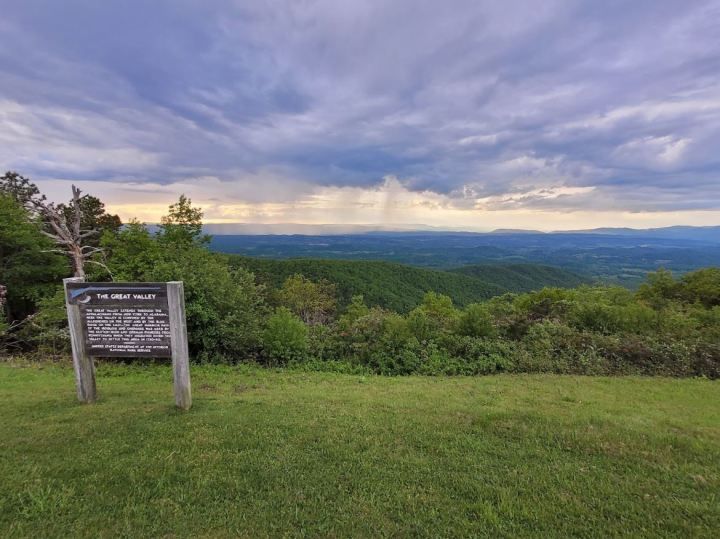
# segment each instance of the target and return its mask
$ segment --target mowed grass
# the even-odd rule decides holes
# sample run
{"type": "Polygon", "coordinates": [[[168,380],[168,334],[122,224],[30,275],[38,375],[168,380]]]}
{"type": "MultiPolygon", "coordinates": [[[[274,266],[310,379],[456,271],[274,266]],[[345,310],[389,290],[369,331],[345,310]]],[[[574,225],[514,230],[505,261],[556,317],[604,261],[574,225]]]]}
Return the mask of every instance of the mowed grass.
{"type": "Polygon", "coordinates": [[[720,533],[720,383],[703,380],[545,376],[499,376],[476,378],[387,378],[265,370],[249,367],[201,367],[193,369],[194,408],[184,413],[173,409],[171,370],[166,366],[99,366],[98,373],[99,403],[89,406],[76,403],[72,370],[66,366],[0,363],[0,537],[107,537],[426,536],[548,537],[669,536],[719,537],[720,533]]]}

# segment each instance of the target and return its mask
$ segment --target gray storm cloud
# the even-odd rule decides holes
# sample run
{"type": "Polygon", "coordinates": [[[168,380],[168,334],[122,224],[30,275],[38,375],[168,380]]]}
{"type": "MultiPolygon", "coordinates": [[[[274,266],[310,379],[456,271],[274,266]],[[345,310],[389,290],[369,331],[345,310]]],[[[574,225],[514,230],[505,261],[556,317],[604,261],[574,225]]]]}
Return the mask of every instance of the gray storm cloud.
{"type": "Polygon", "coordinates": [[[38,177],[110,182],[169,183],[191,181],[226,182],[229,196],[252,201],[288,201],[321,186],[376,186],[392,175],[410,190],[445,194],[460,207],[469,207],[474,199],[487,199],[488,210],[505,206],[563,210],[623,209],[633,211],[720,210],[720,4],[715,1],[449,1],[178,2],[105,2],[10,0],[3,3],[0,57],[0,165],[38,177]]]}

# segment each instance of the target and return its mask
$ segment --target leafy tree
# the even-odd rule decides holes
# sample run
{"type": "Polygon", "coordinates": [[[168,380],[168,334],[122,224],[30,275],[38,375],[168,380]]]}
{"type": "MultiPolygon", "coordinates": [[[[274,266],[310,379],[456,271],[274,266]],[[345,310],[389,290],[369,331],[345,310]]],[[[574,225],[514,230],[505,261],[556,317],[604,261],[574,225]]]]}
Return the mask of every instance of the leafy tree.
{"type": "Polygon", "coordinates": [[[407,325],[412,335],[420,342],[427,342],[439,336],[438,326],[431,320],[426,311],[420,308],[416,308],[407,315],[407,325]]]}
{"type": "Polygon", "coordinates": [[[202,233],[202,223],[203,211],[199,208],[192,206],[192,201],[183,194],[179,198],[178,202],[172,204],[169,208],[168,214],[161,219],[161,223],[159,227],[158,237],[163,243],[180,247],[196,244],[204,244],[208,243],[210,238],[202,233]]]}
{"type": "Polygon", "coordinates": [[[58,281],[66,272],[63,258],[47,251],[53,247],[51,241],[41,234],[39,225],[14,198],[6,195],[0,195],[0,284],[6,287],[6,307],[10,320],[21,320],[34,312],[36,303],[56,287],[58,281]]]}
{"type": "Polygon", "coordinates": [[[104,203],[96,197],[86,194],[79,198],[78,202],[70,201],[67,205],[59,204],[57,208],[63,215],[67,223],[71,222],[77,210],[79,210],[80,216],[80,228],[84,231],[95,231],[95,233],[88,236],[85,241],[85,244],[97,247],[100,243],[102,235],[106,233],[112,234],[116,234],[121,230],[122,222],[118,215],[110,214],[106,212],[104,203]]]}
{"type": "Polygon", "coordinates": [[[282,304],[296,314],[307,324],[311,325],[327,323],[330,319],[336,308],[335,294],[336,290],[334,285],[326,281],[316,283],[297,273],[286,280],[279,292],[279,298],[282,304]]]}
{"type": "Polygon", "coordinates": [[[231,269],[223,257],[207,251],[201,236],[201,211],[191,206],[189,198],[181,197],[179,202],[170,206],[169,213],[163,220],[164,225],[159,234],[152,236],[140,222],[133,221],[116,235],[104,234],[101,244],[108,252],[108,265],[116,277],[123,280],[162,281],[184,281],[189,347],[192,356],[203,361],[239,361],[255,355],[259,348],[262,323],[265,316],[265,307],[261,288],[257,286],[253,274],[242,268],[231,269]]]}
{"type": "Polygon", "coordinates": [[[134,281],[146,279],[153,267],[157,264],[161,257],[162,246],[150,233],[145,225],[134,219],[117,234],[107,233],[101,237],[101,245],[107,254],[108,260],[107,264],[116,280],[123,281],[134,281]]]}
{"type": "Polygon", "coordinates": [[[643,300],[651,307],[657,310],[665,308],[670,302],[679,298],[681,294],[681,287],[675,279],[670,271],[663,269],[657,271],[648,273],[646,283],[641,284],[637,293],[637,297],[643,300]]]}
{"type": "Polygon", "coordinates": [[[385,363],[380,357],[397,352],[397,350],[411,335],[403,318],[397,314],[379,307],[374,307],[367,310],[367,313],[357,318],[352,322],[344,333],[344,337],[348,345],[348,353],[355,360],[367,365],[378,365],[378,361],[385,363]]]}
{"type": "Polygon", "coordinates": [[[45,196],[41,194],[39,188],[27,178],[16,172],[8,171],[2,176],[0,176],[0,194],[12,197],[20,206],[29,211],[34,211],[36,203],[46,201],[45,196]]]}

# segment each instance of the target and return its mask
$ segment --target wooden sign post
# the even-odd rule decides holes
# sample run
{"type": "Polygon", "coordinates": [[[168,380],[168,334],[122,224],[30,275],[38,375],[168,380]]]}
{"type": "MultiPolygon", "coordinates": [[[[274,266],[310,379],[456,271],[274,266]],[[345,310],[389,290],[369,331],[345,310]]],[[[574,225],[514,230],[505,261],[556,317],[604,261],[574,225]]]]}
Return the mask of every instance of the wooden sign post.
{"type": "Polygon", "coordinates": [[[173,365],[175,400],[178,407],[187,411],[192,405],[183,286],[183,282],[155,283],[87,283],[81,278],[64,279],[67,309],[78,397],[81,402],[91,403],[96,401],[95,370],[92,357],[171,357],[173,365]]]}
{"type": "Polygon", "coordinates": [[[63,280],[65,290],[66,304],[70,335],[74,370],[75,376],[78,399],[84,403],[94,403],[96,400],[96,392],[95,369],[92,357],[88,354],[84,344],[84,335],[82,318],[79,304],[68,301],[68,286],[74,283],[83,283],[84,279],[80,276],[75,278],[68,278],[63,280]]]}
{"type": "Polygon", "coordinates": [[[170,338],[173,368],[175,401],[178,408],[186,410],[190,408],[192,403],[189,364],[189,356],[187,336],[183,281],[167,282],[167,291],[170,331],[170,338]]]}

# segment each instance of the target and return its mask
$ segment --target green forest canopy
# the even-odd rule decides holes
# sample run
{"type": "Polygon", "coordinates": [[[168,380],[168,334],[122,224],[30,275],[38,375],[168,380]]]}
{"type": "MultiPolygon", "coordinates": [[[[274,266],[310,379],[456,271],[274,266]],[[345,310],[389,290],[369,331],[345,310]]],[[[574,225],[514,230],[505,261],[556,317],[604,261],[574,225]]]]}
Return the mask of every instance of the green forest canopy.
{"type": "Polygon", "coordinates": [[[469,266],[450,271],[436,270],[383,261],[358,261],[311,259],[289,259],[279,260],[232,255],[226,255],[231,267],[245,267],[255,274],[259,281],[271,287],[280,287],[288,277],[299,273],[313,280],[326,280],[336,285],[340,303],[344,305],[349,303],[353,295],[362,295],[369,305],[376,305],[392,310],[405,313],[420,304],[426,292],[432,291],[449,296],[457,306],[463,306],[508,292],[527,292],[549,286],[574,287],[589,281],[576,274],[557,268],[535,264],[490,264],[469,266]]]}

